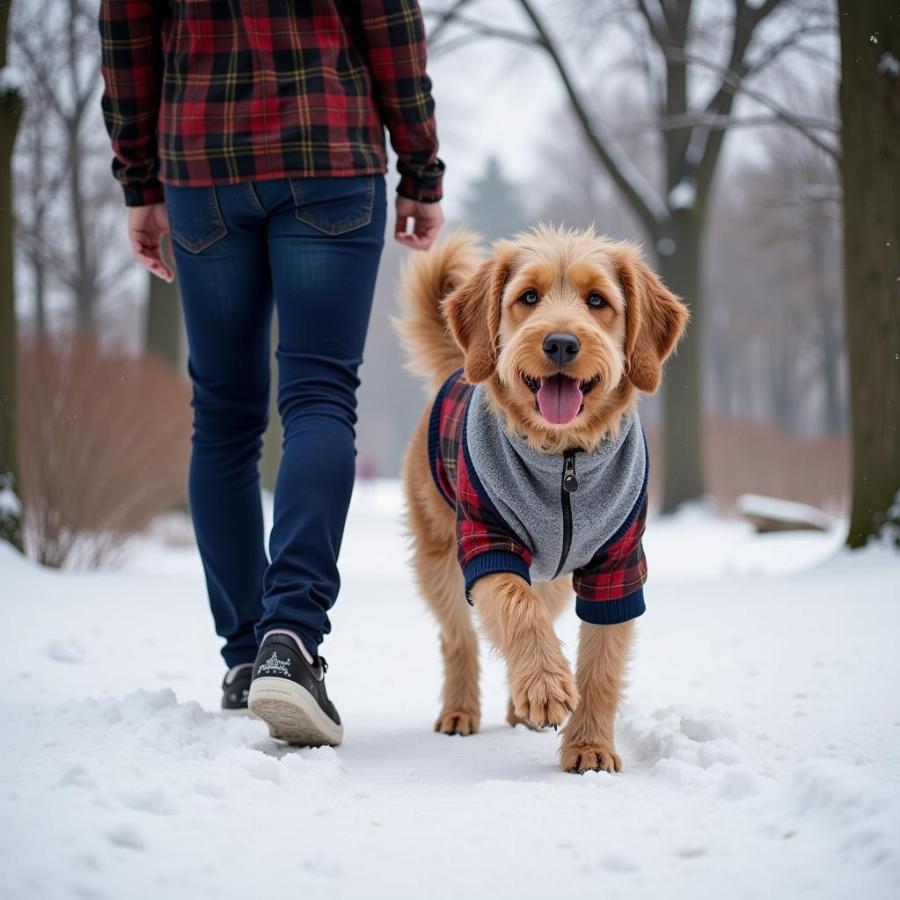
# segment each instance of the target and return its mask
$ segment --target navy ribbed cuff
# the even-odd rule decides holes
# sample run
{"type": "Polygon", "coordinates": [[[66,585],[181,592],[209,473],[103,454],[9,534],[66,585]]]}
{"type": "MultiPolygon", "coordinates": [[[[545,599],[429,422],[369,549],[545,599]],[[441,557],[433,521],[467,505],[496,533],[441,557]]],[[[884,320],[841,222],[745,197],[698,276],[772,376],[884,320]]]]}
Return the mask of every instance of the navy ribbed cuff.
{"type": "Polygon", "coordinates": [[[470,603],[469,594],[472,585],[480,578],[486,575],[501,572],[512,573],[520,576],[530,585],[530,577],[529,568],[522,557],[512,552],[504,550],[491,550],[476,556],[467,563],[463,570],[465,582],[465,594],[470,603]]]}
{"type": "Polygon", "coordinates": [[[596,601],[586,600],[580,597],[576,598],[576,614],[582,620],[592,624],[603,625],[618,624],[636,618],[645,612],[643,589],[639,587],[637,591],[623,598],[603,601],[596,601]]]}

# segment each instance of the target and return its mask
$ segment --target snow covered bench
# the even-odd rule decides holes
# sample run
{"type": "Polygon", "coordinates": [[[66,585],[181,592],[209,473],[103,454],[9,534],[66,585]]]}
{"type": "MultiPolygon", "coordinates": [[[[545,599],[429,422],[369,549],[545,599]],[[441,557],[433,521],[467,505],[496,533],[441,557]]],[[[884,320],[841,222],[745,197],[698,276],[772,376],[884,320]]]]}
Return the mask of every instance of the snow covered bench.
{"type": "Polygon", "coordinates": [[[829,532],[835,527],[835,519],[813,506],[792,501],[752,494],[743,494],[736,499],[735,507],[739,515],[753,525],[757,533],[764,533],[790,531],[812,531],[829,532]]]}

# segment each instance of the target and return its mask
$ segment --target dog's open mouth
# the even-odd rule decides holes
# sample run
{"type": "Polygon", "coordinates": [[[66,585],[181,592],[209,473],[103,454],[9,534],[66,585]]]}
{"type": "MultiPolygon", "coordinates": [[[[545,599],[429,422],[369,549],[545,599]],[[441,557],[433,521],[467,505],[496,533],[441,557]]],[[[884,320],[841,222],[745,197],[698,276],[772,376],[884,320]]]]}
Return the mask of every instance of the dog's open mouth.
{"type": "Polygon", "coordinates": [[[535,397],[536,408],[547,422],[557,425],[565,425],[572,421],[580,412],[583,406],[584,396],[596,387],[600,379],[599,374],[585,381],[580,381],[560,373],[537,378],[523,373],[522,377],[527,387],[535,397]]]}

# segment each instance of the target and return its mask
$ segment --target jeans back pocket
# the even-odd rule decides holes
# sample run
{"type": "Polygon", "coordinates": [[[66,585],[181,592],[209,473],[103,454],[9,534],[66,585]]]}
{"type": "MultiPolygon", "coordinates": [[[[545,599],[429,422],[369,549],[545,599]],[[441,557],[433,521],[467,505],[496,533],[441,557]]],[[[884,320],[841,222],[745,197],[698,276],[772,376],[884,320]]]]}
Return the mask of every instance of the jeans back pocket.
{"type": "Polygon", "coordinates": [[[172,238],[186,251],[197,254],[208,248],[217,241],[226,236],[228,232],[222,216],[214,186],[185,187],[167,186],[165,190],[166,203],[172,238]]]}
{"type": "Polygon", "coordinates": [[[367,225],[372,221],[375,184],[375,175],[355,176],[293,177],[289,179],[294,201],[296,219],[327,235],[339,235],[367,225]]]}

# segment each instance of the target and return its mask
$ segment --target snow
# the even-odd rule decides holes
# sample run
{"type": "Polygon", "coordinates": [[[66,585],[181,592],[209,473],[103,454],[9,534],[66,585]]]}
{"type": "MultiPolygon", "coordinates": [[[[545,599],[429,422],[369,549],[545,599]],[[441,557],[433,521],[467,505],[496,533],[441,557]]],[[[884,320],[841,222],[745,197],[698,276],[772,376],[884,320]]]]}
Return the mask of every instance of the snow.
{"type": "Polygon", "coordinates": [[[21,512],[21,502],[14,489],[11,474],[7,474],[0,476],[0,520],[19,516],[21,512]]]}
{"type": "Polygon", "coordinates": [[[830,516],[815,507],[806,504],[755,494],[743,494],[736,499],[735,506],[736,511],[743,516],[770,519],[787,523],[805,524],[818,529],[828,531],[835,530],[839,523],[830,516]]]}
{"type": "Polygon", "coordinates": [[[663,256],[673,256],[677,249],[677,245],[672,239],[665,237],[658,239],[656,247],[658,253],[663,256]]]}
{"type": "Polygon", "coordinates": [[[19,69],[11,66],[0,67],[0,94],[9,93],[21,93],[25,83],[24,73],[19,69]]]}
{"type": "Polygon", "coordinates": [[[900,62],[890,51],[885,51],[881,56],[879,61],[878,70],[879,74],[886,75],[893,78],[900,76],[900,62]]]}
{"type": "MultiPolygon", "coordinates": [[[[894,898],[900,888],[900,760],[898,556],[881,546],[851,555],[840,550],[840,531],[755,536],[750,526],[694,507],[669,520],[650,520],[646,544],[652,574],[617,737],[626,771],[570,776],[556,769],[557,735],[507,727],[502,664],[484,652],[482,733],[470,738],[437,736],[430,729],[438,710],[439,658],[435,629],[413,587],[397,522],[399,490],[392,482],[358,488],[344,546],[344,587],[326,646],[330,689],[346,723],[346,743],[338,749],[295,750],[273,742],[260,721],[216,713],[224,666],[217,656],[196,552],[170,523],[133,542],[122,568],[91,573],[44,571],[0,545],[2,720],[0,868],[5,898],[243,898],[283,894],[335,898],[455,898],[473,893],[513,900],[553,896],[629,898],[812,897],[894,898]]],[[[568,612],[559,627],[570,651],[576,644],[577,622],[568,612]]]]}
{"type": "Polygon", "coordinates": [[[683,179],[676,184],[670,191],[667,198],[669,209],[675,211],[692,209],[696,202],[696,186],[692,181],[683,179]]]}

